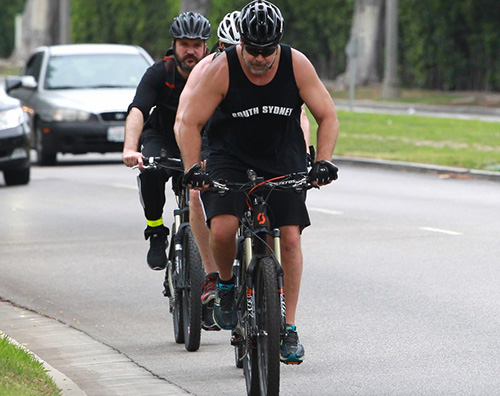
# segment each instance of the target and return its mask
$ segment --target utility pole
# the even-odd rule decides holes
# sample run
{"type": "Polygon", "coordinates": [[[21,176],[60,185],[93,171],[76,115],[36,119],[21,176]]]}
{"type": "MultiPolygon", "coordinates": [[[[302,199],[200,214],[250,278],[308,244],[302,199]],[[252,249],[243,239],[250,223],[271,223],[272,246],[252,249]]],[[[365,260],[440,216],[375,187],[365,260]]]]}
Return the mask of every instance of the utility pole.
{"type": "Polygon", "coordinates": [[[70,0],[59,0],[59,25],[58,44],[67,44],[71,43],[71,7],[70,0]]]}
{"type": "Polygon", "coordinates": [[[385,58],[384,74],[381,97],[384,99],[393,99],[401,96],[398,72],[398,0],[386,0],[385,9],[385,45],[386,49],[385,58]]]}

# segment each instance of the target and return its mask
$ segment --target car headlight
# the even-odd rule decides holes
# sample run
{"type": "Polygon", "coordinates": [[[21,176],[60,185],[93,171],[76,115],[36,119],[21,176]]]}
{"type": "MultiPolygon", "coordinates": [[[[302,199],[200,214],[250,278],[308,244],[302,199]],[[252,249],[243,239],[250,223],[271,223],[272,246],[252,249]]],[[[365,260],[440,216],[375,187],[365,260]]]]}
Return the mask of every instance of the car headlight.
{"type": "Polygon", "coordinates": [[[73,109],[62,108],[58,108],[53,110],[52,117],[52,121],[66,121],[71,122],[80,121],[80,122],[87,121],[91,117],[90,113],[84,111],[73,109]]]}
{"type": "Polygon", "coordinates": [[[21,108],[14,108],[16,109],[11,109],[3,111],[0,111],[0,130],[2,130],[14,128],[22,124],[24,120],[23,112],[21,108]]]}

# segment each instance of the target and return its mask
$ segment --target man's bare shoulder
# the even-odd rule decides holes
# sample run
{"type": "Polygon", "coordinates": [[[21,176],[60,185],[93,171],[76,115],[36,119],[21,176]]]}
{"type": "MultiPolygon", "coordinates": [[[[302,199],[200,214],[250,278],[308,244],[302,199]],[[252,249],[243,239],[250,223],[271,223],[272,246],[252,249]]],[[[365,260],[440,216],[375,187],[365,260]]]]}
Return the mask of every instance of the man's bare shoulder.
{"type": "Polygon", "coordinates": [[[221,71],[228,70],[227,65],[227,57],[225,52],[222,52],[221,54],[214,58],[212,60],[206,67],[206,71],[212,73],[217,73],[221,71]]]}
{"type": "Polygon", "coordinates": [[[294,48],[291,48],[292,56],[292,61],[295,68],[296,64],[297,66],[301,66],[306,64],[310,64],[310,62],[308,58],[301,52],[298,50],[294,48]]]}
{"type": "Polygon", "coordinates": [[[199,61],[198,63],[193,69],[191,73],[197,73],[202,74],[207,67],[212,61],[213,59],[213,55],[211,54],[209,54],[199,61]]]}

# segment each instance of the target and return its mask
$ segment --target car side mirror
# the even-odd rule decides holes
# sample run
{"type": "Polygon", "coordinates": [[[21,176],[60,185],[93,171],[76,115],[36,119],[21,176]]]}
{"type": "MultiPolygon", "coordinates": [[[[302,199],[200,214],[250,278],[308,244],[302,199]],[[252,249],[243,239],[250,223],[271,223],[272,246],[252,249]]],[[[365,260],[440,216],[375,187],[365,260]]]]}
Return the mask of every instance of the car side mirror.
{"type": "Polygon", "coordinates": [[[20,88],[33,89],[33,90],[37,88],[38,84],[36,80],[33,76],[8,76],[5,81],[5,90],[8,94],[12,90],[20,88]]]}

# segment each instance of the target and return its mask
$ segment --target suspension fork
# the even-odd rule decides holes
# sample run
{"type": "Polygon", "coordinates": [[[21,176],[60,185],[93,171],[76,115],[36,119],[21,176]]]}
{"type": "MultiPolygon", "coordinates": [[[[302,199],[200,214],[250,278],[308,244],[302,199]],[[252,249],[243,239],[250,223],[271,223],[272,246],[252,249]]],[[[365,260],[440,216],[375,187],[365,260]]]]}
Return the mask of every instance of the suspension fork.
{"type": "Polygon", "coordinates": [[[281,233],[279,229],[275,228],[272,233],[274,249],[274,254],[276,261],[277,276],[278,290],[280,302],[281,324],[281,332],[284,333],[286,325],[286,306],[284,290],[284,278],[283,271],[281,263],[281,233]]]}

